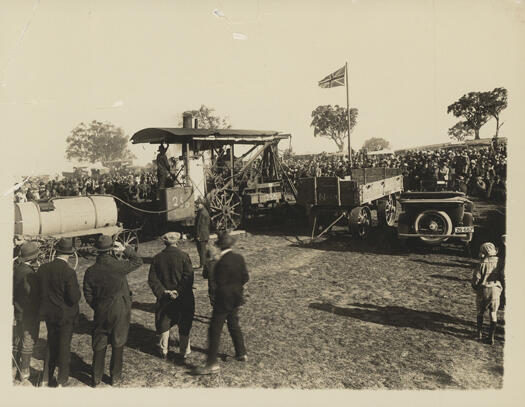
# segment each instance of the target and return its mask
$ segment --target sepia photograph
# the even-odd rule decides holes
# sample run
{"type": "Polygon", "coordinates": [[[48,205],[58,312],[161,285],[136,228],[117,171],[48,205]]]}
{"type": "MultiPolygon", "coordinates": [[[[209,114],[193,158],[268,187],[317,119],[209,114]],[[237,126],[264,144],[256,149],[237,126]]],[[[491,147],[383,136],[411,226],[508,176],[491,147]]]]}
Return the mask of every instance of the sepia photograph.
{"type": "MultiPolygon", "coordinates": [[[[288,0],[125,0],[7,0],[0,16],[0,105],[3,139],[1,198],[5,270],[4,298],[5,386],[13,397],[83,393],[86,398],[143,390],[192,392],[194,405],[217,403],[215,392],[244,390],[228,394],[230,406],[257,394],[288,395],[280,404],[307,404],[310,390],[319,403],[382,394],[384,405],[398,405],[401,395],[421,394],[431,400],[461,389],[454,402],[464,405],[520,405],[519,373],[510,364],[524,362],[518,325],[523,306],[519,288],[521,207],[523,132],[525,105],[525,3],[521,0],[288,0]],[[512,386],[518,396],[502,398],[512,386]]],[[[137,406],[144,392],[128,403],[137,406]]],[[[59,405],[45,397],[39,404],[59,405]]]]}

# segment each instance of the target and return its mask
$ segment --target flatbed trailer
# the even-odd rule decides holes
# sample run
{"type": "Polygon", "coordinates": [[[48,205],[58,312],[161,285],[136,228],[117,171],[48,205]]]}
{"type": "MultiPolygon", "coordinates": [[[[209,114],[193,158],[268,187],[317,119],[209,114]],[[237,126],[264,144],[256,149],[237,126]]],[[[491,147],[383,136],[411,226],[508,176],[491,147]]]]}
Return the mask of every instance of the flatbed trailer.
{"type": "Polygon", "coordinates": [[[303,206],[308,214],[312,230],[311,237],[314,239],[324,234],[336,224],[346,222],[353,237],[361,239],[366,237],[372,224],[372,210],[376,210],[379,224],[386,227],[393,227],[396,219],[396,199],[403,190],[403,179],[400,169],[394,168],[361,168],[351,170],[350,176],[343,179],[336,177],[312,177],[300,179],[297,188],[297,204],[303,206]],[[318,228],[323,228],[317,236],[318,228]]]}

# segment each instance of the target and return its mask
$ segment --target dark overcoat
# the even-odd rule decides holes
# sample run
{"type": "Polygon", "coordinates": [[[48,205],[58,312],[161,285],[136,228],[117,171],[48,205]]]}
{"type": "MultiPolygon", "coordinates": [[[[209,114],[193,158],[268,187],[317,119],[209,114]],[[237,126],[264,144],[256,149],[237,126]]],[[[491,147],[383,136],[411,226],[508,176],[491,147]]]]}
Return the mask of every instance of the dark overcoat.
{"type": "Polygon", "coordinates": [[[194,299],[193,288],[194,274],[192,265],[188,254],[174,246],[167,246],[164,250],[155,256],[152,261],[149,272],[148,283],[152,291],[156,298],[155,319],[157,333],[162,333],[169,329],[177,320],[182,313],[194,313],[194,299]],[[166,290],[176,290],[179,296],[173,301],[170,296],[165,294],[166,290]]]}
{"type": "Polygon", "coordinates": [[[117,325],[120,331],[112,333],[116,340],[113,346],[118,347],[122,346],[126,343],[131,313],[131,294],[127,279],[127,274],[135,270],[142,265],[143,261],[136,254],[133,248],[127,247],[125,251],[128,259],[120,261],[108,253],[101,253],[97,258],[95,264],[86,270],[83,283],[83,290],[86,301],[94,311],[94,327],[93,336],[111,333],[117,325]]]}
{"type": "Polygon", "coordinates": [[[197,240],[202,241],[208,241],[210,233],[210,216],[208,211],[204,205],[198,212],[197,214],[195,226],[195,233],[197,240]]]}
{"type": "Polygon", "coordinates": [[[38,290],[35,270],[29,265],[18,259],[14,262],[13,271],[13,301],[15,320],[21,320],[25,317],[38,317],[38,290]]]}
{"type": "Polygon", "coordinates": [[[210,282],[211,295],[214,301],[214,310],[221,312],[230,312],[234,309],[244,304],[243,287],[249,280],[249,276],[243,256],[239,254],[229,251],[222,255],[216,264],[213,270],[213,278],[210,282]]]}
{"type": "Polygon", "coordinates": [[[41,319],[54,324],[62,325],[71,324],[75,322],[78,316],[79,310],[79,301],[81,297],[80,289],[75,271],[62,259],[57,258],[51,262],[41,265],[37,272],[37,276],[39,296],[39,314],[41,319]]]}

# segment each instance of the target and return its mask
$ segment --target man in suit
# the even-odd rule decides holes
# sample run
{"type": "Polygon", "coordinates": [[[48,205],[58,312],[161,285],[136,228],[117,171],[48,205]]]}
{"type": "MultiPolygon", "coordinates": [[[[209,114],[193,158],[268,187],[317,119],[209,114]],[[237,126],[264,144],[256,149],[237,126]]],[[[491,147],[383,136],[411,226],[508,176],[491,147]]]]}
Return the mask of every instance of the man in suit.
{"type": "Polygon", "coordinates": [[[15,360],[18,365],[19,371],[19,378],[22,382],[28,380],[30,376],[30,363],[34,345],[38,339],[39,333],[38,302],[38,291],[35,268],[37,263],[37,258],[39,254],[39,249],[37,244],[33,242],[26,242],[21,245],[19,257],[14,263],[13,272],[13,295],[14,315],[16,324],[15,331],[15,360]]]}
{"type": "Polygon", "coordinates": [[[221,250],[220,257],[213,269],[213,278],[211,282],[211,295],[213,306],[213,310],[208,333],[208,354],[206,364],[195,369],[194,373],[200,375],[217,373],[220,369],[217,360],[221,333],[225,320],[227,323],[228,329],[234,345],[237,360],[245,362],[247,358],[245,346],[238,316],[239,307],[244,304],[243,287],[249,280],[249,276],[243,256],[231,251],[235,240],[226,232],[220,232],[216,244],[221,250]]]}
{"type": "Polygon", "coordinates": [[[203,268],[206,261],[206,255],[210,232],[210,216],[202,198],[199,198],[197,202],[198,207],[198,211],[196,219],[195,228],[195,238],[197,249],[199,254],[199,258],[200,264],[198,268],[203,268]]]}
{"type": "Polygon", "coordinates": [[[157,169],[158,189],[166,188],[167,181],[171,171],[169,162],[167,157],[166,152],[170,144],[165,145],[161,144],[158,149],[158,154],[156,159],[157,169]]]}
{"type": "Polygon", "coordinates": [[[163,359],[167,359],[169,340],[169,334],[171,327],[178,323],[180,352],[180,358],[185,359],[191,352],[189,335],[192,325],[195,308],[195,302],[193,289],[194,273],[189,255],[176,247],[181,234],[174,232],[169,232],[162,236],[162,240],[166,246],[164,250],[154,257],[150,267],[148,283],[157,299],[155,313],[155,320],[156,330],[159,337],[159,347],[160,355],[163,359]]]}
{"type": "Polygon", "coordinates": [[[126,275],[135,270],[143,264],[142,258],[138,257],[133,248],[129,246],[125,247],[119,242],[114,242],[110,236],[101,235],[95,245],[98,254],[95,264],[86,270],[83,283],[83,290],[86,301],[94,311],[94,328],[92,336],[93,359],[92,364],[93,375],[92,380],[92,386],[96,387],[101,381],[104,371],[106,350],[109,342],[112,347],[110,366],[111,385],[118,384],[122,374],[123,358],[123,349],[128,336],[131,314],[131,294],[126,275]],[[128,259],[119,260],[113,256],[112,253],[121,251],[128,259]]]}
{"type": "Polygon", "coordinates": [[[81,295],[77,278],[75,271],[68,264],[69,257],[74,253],[72,238],[61,238],[55,248],[56,256],[52,262],[44,264],[38,269],[37,274],[39,297],[39,308],[40,316],[46,323],[48,333],[47,340],[49,356],[48,375],[49,379],[53,379],[54,369],[58,367],[58,374],[57,383],[59,387],[66,385],[69,377],[70,347],[74,325],[77,321],[79,310],[79,302],[81,295]]]}

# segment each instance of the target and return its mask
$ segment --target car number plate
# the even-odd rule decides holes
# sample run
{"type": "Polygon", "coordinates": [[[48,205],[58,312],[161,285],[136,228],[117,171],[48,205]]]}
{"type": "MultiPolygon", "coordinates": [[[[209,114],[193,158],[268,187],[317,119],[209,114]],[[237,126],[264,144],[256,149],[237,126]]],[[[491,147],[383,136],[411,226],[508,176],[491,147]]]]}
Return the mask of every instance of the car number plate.
{"type": "Polygon", "coordinates": [[[455,227],[455,233],[473,233],[474,231],[474,226],[458,226],[460,227],[455,227]]]}

